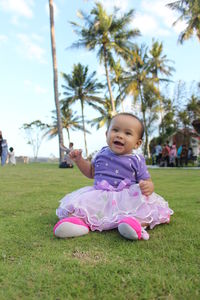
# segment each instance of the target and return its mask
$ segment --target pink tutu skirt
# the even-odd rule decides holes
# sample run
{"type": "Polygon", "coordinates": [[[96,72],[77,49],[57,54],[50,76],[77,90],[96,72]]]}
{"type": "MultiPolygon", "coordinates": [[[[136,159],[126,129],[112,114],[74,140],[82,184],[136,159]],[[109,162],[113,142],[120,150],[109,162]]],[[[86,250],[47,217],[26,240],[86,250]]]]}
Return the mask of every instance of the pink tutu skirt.
{"type": "Polygon", "coordinates": [[[168,203],[160,196],[158,194],[154,193],[149,196],[142,195],[138,184],[135,184],[117,191],[118,190],[109,190],[104,187],[104,189],[98,189],[94,186],[89,186],[85,187],[66,195],[61,201],[56,213],[59,219],[67,218],[72,215],[81,218],[89,226],[92,231],[99,230],[99,231],[112,229],[117,227],[120,220],[126,217],[135,217],[141,224],[145,224],[150,227],[150,229],[154,228],[156,225],[164,223],[169,223],[170,217],[174,212],[168,207],[168,203]]]}

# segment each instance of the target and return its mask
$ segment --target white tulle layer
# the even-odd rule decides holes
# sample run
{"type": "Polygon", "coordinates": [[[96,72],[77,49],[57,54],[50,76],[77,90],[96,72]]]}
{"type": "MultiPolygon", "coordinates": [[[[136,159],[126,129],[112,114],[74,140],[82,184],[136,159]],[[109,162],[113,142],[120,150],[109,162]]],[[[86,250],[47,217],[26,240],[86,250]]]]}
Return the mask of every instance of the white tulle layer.
{"type": "Polygon", "coordinates": [[[97,230],[101,231],[116,228],[118,225],[119,221],[126,217],[134,217],[142,224],[144,224],[150,227],[150,229],[154,228],[156,225],[164,223],[169,223],[170,217],[174,212],[169,208],[168,204],[162,197],[155,193],[154,193],[147,197],[141,194],[140,187],[136,184],[124,189],[121,191],[116,191],[98,190],[93,187],[88,186],[66,195],[61,201],[56,213],[60,220],[72,215],[80,218],[84,220],[86,224],[90,227],[92,231],[97,230]]]}

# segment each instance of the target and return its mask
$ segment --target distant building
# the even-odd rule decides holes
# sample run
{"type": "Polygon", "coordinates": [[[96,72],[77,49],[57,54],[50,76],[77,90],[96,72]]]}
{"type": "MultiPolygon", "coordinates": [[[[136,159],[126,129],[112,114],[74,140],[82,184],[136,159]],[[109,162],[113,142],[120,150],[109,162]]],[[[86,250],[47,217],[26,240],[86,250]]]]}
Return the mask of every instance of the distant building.
{"type": "Polygon", "coordinates": [[[186,144],[187,148],[191,147],[193,151],[193,155],[196,156],[200,156],[200,135],[193,129],[186,128],[184,129],[179,130],[169,138],[169,140],[171,144],[175,143],[177,147],[177,148],[181,145],[186,144]]]}

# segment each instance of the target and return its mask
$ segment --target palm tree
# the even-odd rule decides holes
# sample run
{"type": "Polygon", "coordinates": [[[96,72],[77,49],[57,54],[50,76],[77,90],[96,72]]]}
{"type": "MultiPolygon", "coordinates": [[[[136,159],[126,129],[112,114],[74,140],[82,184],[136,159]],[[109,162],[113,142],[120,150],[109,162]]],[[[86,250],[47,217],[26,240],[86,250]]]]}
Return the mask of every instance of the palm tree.
{"type": "Polygon", "coordinates": [[[161,122],[159,127],[160,131],[160,136],[162,141],[163,141],[168,137],[172,135],[178,128],[178,123],[176,114],[177,108],[175,104],[174,106],[174,102],[169,99],[165,98],[163,98],[163,101],[165,114],[161,122]]]}
{"type": "Polygon", "coordinates": [[[145,154],[146,154],[150,155],[149,142],[149,137],[152,133],[155,128],[154,129],[154,124],[158,119],[158,115],[159,105],[158,101],[159,97],[159,91],[155,89],[153,85],[148,83],[143,85],[143,99],[141,109],[143,117],[144,127],[145,131],[145,135],[144,140],[145,138],[144,144],[145,154]]]}
{"type": "Polygon", "coordinates": [[[125,93],[133,95],[134,99],[134,103],[139,102],[143,118],[145,135],[145,142],[144,153],[148,155],[148,133],[146,121],[147,103],[147,99],[144,99],[149,91],[153,100],[156,101],[159,99],[160,95],[158,88],[156,86],[157,78],[153,78],[151,73],[150,66],[150,61],[148,55],[148,48],[144,44],[140,47],[136,44],[126,57],[126,62],[129,69],[125,78],[124,79],[124,89],[125,93]],[[152,96],[155,95],[155,97],[152,96]]]}
{"type": "Polygon", "coordinates": [[[124,112],[124,107],[123,103],[124,99],[122,95],[123,95],[122,89],[123,77],[124,71],[121,65],[120,60],[118,60],[114,65],[112,68],[113,74],[114,72],[114,78],[113,76],[112,82],[116,84],[118,88],[118,92],[119,94],[116,99],[116,100],[120,100],[122,109],[122,112],[124,112]]]}
{"type": "Polygon", "coordinates": [[[149,51],[149,58],[150,56],[149,62],[150,66],[150,70],[153,76],[153,77],[158,79],[158,81],[169,81],[168,77],[172,75],[172,71],[176,70],[171,66],[168,64],[173,61],[170,60],[166,58],[168,57],[164,54],[163,53],[163,43],[153,39],[151,48],[149,51]],[[164,75],[165,77],[160,77],[160,75],[164,75]]]}
{"type": "Polygon", "coordinates": [[[200,42],[200,4],[199,0],[181,0],[179,1],[175,1],[168,4],[167,6],[174,10],[176,10],[180,15],[180,17],[174,22],[174,26],[178,21],[182,20],[186,21],[186,27],[183,32],[181,32],[178,39],[181,44],[186,40],[187,40],[193,36],[195,33],[200,42]]]}
{"type": "Polygon", "coordinates": [[[97,81],[96,77],[95,79],[96,72],[94,72],[89,75],[88,72],[88,66],[84,66],[79,63],[79,64],[73,66],[72,75],[68,74],[62,73],[62,76],[66,84],[61,86],[65,91],[63,94],[67,97],[62,100],[63,107],[67,106],[67,107],[73,104],[77,101],[80,101],[81,107],[82,123],[84,134],[85,150],[87,158],[88,156],[88,152],[86,138],[86,133],[84,113],[84,105],[87,104],[93,107],[97,103],[103,103],[103,99],[98,96],[98,92],[99,93],[103,87],[103,85],[97,81]]]}
{"type": "Polygon", "coordinates": [[[83,46],[90,50],[98,49],[97,55],[101,64],[103,61],[105,70],[107,83],[109,92],[112,110],[112,114],[115,114],[115,105],[113,96],[111,86],[108,67],[114,65],[114,53],[118,55],[122,55],[131,44],[131,39],[139,35],[139,30],[135,29],[130,30],[127,28],[130,23],[133,19],[134,10],[131,10],[127,13],[120,17],[117,16],[117,10],[115,9],[113,14],[110,15],[106,12],[101,3],[97,2],[95,7],[91,11],[89,15],[88,15],[81,11],[79,12],[79,16],[83,19],[85,26],[82,26],[74,22],[70,22],[75,28],[75,32],[81,37],[77,42],[73,43],[72,47],[78,48],[83,46]]]}
{"type": "Polygon", "coordinates": [[[190,120],[194,120],[200,118],[200,101],[196,96],[192,95],[191,98],[190,98],[186,108],[187,108],[188,113],[190,118],[190,120]]]}
{"type": "MultiPolygon", "coordinates": [[[[112,114],[112,109],[110,99],[109,99],[105,97],[105,101],[104,102],[101,106],[99,105],[95,105],[95,103],[93,107],[96,108],[94,109],[100,113],[100,116],[95,118],[88,122],[92,127],[96,125],[96,128],[97,130],[101,128],[105,125],[107,125],[108,126],[111,120],[113,115],[112,114]]],[[[120,98],[116,99],[115,104],[116,109],[118,108],[120,103],[120,98]]]]}
{"type": "MultiPolygon", "coordinates": [[[[149,51],[149,63],[150,71],[152,74],[153,78],[157,79],[158,90],[159,88],[159,82],[167,82],[171,81],[167,78],[172,75],[172,71],[176,70],[171,66],[168,64],[171,62],[163,52],[163,43],[153,39],[151,48],[149,51]],[[164,74],[164,77],[160,77],[163,76],[164,74]]],[[[163,109],[162,97],[160,97],[160,104],[161,122],[162,122],[164,110],[163,109]]]]}
{"type": "Polygon", "coordinates": [[[190,122],[189,115],[188,117],[188,112],[185,110],[181,110],[183,111],[179,111],[178,114],[178,118],[180,122],[180,124],[183,124],[184,129],[188,128],[186,127],[189,126],[190,122]]]}
{"type": "Polygon", "coordinates": [[[54,88],[54,97],[56,109],[57,119],[57,123],[59,142],[59,159],[60,163],[62,162],[64,157],[63,152],[61,148],[62,143],[63,145],[63,140],[62,125],[60,109],[58,95],[58,77],[57,70],[56,51],[55,36],[54,19],[53,0],[49,0],[50,21],[51,38],[52,58],[53,64],[53,68],[54,88]]]}
{"type": "MultiPolygon", "coordinates": [[[[61,107],[61,112],[62,124],[63,130],[64,128],[67,132],[68,141],[69,143],[71,142],[70,137],[70,130],[74,131],[77,130],[82,130],[83,132],[83,126],[81,125],[82,121],[81,119],[80,121],[80,117],[76,116],[76,112],[72,112],[72,110],[66,107],[61,107]]],[[[53,122],[52,124],[48,126],[48,130],[46,131],[45,136],[49,136],[49,139],[51,139],[58,135],[57,119],[55,115],[56,115],[56,111],[52,111],[53,115],[52,118],[53,122]]],[[[90,132],[88,131],[87,131],[88,133],[90,132]]]]}

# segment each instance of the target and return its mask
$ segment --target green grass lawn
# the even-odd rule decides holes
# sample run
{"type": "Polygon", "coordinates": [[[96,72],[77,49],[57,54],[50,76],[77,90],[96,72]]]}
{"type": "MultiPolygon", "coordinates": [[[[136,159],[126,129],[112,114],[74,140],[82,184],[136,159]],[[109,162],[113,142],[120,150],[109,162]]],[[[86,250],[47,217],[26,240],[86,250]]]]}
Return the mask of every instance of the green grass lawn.
{"type": "Polygon", "coordinates": [[[54,164],[35,164],[26,165],[19,164],[15,167],[7,165],[0,169],[0,300],[24,299],[133,299],[200,299],[200,228],[199,224],[200,210],[200,170],[170,169],[151,169],[150,173],[155,184],[155,190],[167,200],[170,206],[175,212],[169,225],[161,225],[150,231],[150,240],[133,242],[123,239],[116,230],[100,232],[90,232],[87,236],[65,240],[59,240],[53,236],[53,228],[57,220],[55,213],[59,201],[65,194],[77,189],[86,185],[92,185],[92,180],[87,179],[76,169],[60,169],[54,164]]]}

